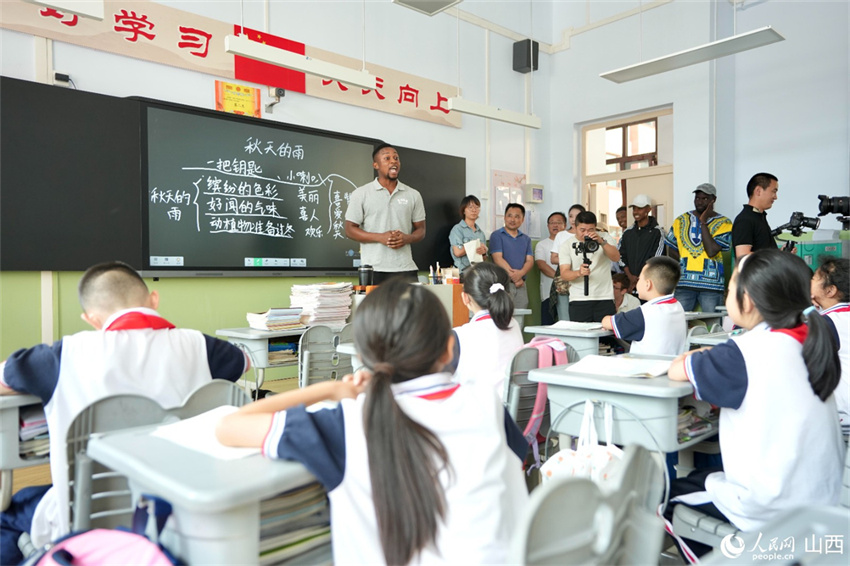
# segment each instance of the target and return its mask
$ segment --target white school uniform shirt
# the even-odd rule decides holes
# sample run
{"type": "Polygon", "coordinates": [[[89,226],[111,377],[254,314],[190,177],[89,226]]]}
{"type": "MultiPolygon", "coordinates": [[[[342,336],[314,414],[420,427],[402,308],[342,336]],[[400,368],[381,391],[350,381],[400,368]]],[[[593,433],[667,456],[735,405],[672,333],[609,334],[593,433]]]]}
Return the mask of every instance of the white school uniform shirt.
{"type": "MultiPolygon", "coordinates": [[[[554,248],[555,241],[551,239],[548,238],[538,241],[534,251],[535,261],[539,260],[543,260],[553,269],[557,269],[559,265],[551,263],[551,252],[557,248],[554,248]]],[[[549,299],[553,278],[546,276],[540,271],[540,290],[541,302],[549,299]]]]}
{"type": "Polygon", "coordinates": [[[617,314],[611,319],[615,337],[632,341],[630,350],[631,354],[660,355],[679,355],[687,350],[687,324],[682,306],[672,294],[650,300],[638,308],[617,314]]]}
{"type": "Polygon", "coordinates": [[[736,526],[743,531],[756,531],[784,511],[804,506],[838,505],[845,455],[845,447],[837,420],[834,396],[822,402],[812,390],[802,352],[802,344],[808,329],[804,325],[788,330],[773,330],[762,322],[748,332],[706,351],[698,352],[687,358],[685,370],[698,398],[721,407],[719,432],[724,471],[709,475],[705,483],[706,490],[717,508],[736,526]]]}
{"type": "Polygon", "coordinates": [[[823,310],[821,314],[830,318],[836,329],[839,341],[839,357],[841,365],[841,379],[834,393],[840,421],[843,428],[850,427],[850,303],[838,303],[831,308],[823,310]]]}
{"type": "MultiPolygon", "coordinates": [[[[413,559],[412,564],[504,564],[507,560],[507,550],[528,499],[519,453],[525,454],[529,446],[490,387],[477,384],[453,384],[449,373],[438,373],[391,385],[395,399],[404,414],[434,432],[447,451],[452,473],[442,470],[437,477],[444,489],[446,504],[445,522],[439,522],[435,548],[429,547],[413,559]]],[[[330,502],[334,564],[385,564],[375,514],[363,417],[365,394],[356,399],[344,399],[337,408],[308,412],[303,405],[275,414],[263,447],[263,454],[273,458],[300,460],[328,491],[330,502]]]]}
{"type": "Polygon", "coordinates": [[[507,330],[500,330],[492,320],[487,310],[481,310],[473,316],[469,323],[455,328],[460,348],[460,356],[454,379],[459,383],[479,382],[491,386],[496,393],[504,399],[505,379],[514,354],[524,346],[522,334],[516,321],[512,318],[507,330]]]}

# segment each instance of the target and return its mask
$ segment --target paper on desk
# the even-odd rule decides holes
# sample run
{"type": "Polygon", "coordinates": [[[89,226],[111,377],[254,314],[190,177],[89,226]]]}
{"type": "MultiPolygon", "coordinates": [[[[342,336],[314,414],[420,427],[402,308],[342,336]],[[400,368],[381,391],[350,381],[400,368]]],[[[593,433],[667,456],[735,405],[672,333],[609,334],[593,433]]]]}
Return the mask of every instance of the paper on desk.
{"type": "Polygon", "coordinates": [[[475,238],[475,240],[470,241],[463,244],[465,251],[470,263],[479,263],[483,261],[483,256],[477,252],[477,250],[481,244],[479,240],[475,238]]]}
{"type": "Polygon", "coordinates": [[[588,355],[569,367],[570,372],[633,377],[656,377],[666,374],[671,364],[671,360],[661,360],[645,359],[630,357],[610,356],[588,355]]]}
{"type": "Polygon", "coordinates": [[[595,330],[602,329],[602,324],[597,322],[578,322],[562,320],[551,325],[550,328],[569,330],[595,330]]]}
{"type": "Polygon", "coordinates": [[[219,442],[215,435],[215,429],[218,422],[224,416],[238,410],[233,406],[221,406],[196,416],[175,423],[161,426],[154,430],[151,435],[163,438],[189,449],[200,452],[219,459],[228,460],[238,459],[260,453],[260,448],[245,448],[225,446],[219,442]]]}

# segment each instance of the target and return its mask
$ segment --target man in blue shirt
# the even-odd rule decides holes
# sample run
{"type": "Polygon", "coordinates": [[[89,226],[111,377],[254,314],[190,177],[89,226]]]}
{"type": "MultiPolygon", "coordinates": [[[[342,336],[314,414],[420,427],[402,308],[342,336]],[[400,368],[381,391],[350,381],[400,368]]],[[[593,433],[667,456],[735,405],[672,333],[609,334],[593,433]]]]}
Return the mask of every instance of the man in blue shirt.
{"type": "Polygon", "coordinates": [[[529,303],[525,279],[527,274],[534,264],[534,260],[530,237],[519,230],[524,220],[525,209],[520,203],[509,203],[505,209],[504,226],[490,235],[490,252],[494,262],[508,272],[511,282],[511,287],[509,291],[514,301],[514,308],[527,308],[529,303]]]}

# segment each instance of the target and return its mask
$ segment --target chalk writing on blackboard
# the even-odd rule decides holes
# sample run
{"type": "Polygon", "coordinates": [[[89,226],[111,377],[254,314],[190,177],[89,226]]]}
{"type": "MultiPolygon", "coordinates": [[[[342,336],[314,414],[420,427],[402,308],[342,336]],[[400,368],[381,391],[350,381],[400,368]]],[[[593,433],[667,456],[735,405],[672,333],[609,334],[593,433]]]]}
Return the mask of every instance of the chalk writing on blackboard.
{"type": "MultiPolygon", "coordinates": [[[[155,205],[173,205],[162,209],[162,213],[172,222],[181,222],[193,217],[196,231],[212,234],[248,234],[273,238],[295,238],[297,230],[293,223],[300,224],[301,235],[308,238],[321,238],[327,235],[336,240],[345,238],[343,223],[343,203],[347,204],[356,185],[346,177],[335,173],[324,175],[315,172],[291,170],[282,177],[264,177],[262,165],[253,160],[214,158],[199,166],[183,166],[181,170],[199,172],[200,176],[192,182],[192,188],[164,189],[157,187],[150,188],[150,204],[155,205]],[[292,219],[281,213],[285,206],[291,211],[297,210],[297,218],[292,219]],[[283,203],[287,201],[297,202],[297,208],[283,203]],[[185,211],[175,204],[186,206],[185,211]]],[[[280,144],[274,155],[292,155],[296,160],[304,157],[303,147],[280,144]]],[[[260,151],[259,146],[249,143],[245,148],[246,152],[260,151]]],[[[268,142],[267,147],[271,148],[274,142],[268,142]]]]}

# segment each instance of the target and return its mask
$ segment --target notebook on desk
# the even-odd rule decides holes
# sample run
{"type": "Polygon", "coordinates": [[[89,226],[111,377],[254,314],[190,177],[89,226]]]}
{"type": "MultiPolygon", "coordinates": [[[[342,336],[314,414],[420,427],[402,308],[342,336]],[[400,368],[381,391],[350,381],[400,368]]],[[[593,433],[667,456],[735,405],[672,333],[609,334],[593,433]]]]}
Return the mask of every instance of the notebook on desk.
{"type": "Polygon", "coordinates": [[[558,321],[550,326],[550,328],[568,330],[595,330],[602,329],[602,324],[598,322],[585,322],[563,321],[558,321]]]}
{"type": "Polygon", "coordinates": [[[578,362],[569,366],[567,371],[600,375],[649,378],[656,377],[666,374],[671,364],[670,360],[645,359],[623,356],[607,356],[589,355],[584,357],[578,362]]]}

